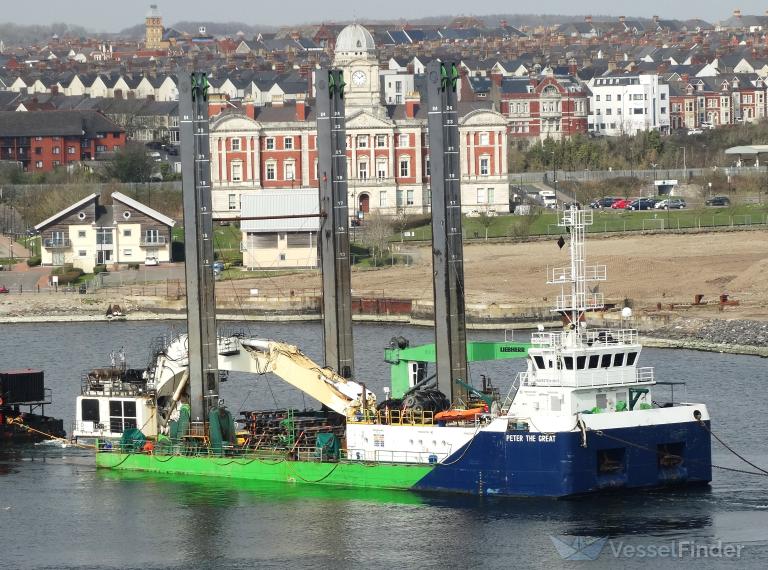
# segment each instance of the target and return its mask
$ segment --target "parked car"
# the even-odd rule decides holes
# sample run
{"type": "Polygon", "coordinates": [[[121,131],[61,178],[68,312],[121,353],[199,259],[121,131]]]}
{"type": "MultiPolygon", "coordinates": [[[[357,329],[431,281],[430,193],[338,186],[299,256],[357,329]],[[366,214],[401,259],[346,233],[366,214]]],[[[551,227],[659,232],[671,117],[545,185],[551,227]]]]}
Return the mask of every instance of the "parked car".
{"type": "Polygon", "coordinates": [[[145,258],[145,266],[157,266],[159,265],[159,261],[157,257],[153,256],[150,256],[145,258]]]}
{"type": "Polygon", "coordinates": [[[5,294],[9,293],[9,289],[6,287],[2,285],[0,285],[0,294],[5,294]]]}
{"type": "Polygon", "coordinates": [[[692,129],[688,129],[687,133],[689,136],[692,135],[696,135],[703,134],[703,130],[700,128],[690,128],[692,129]]]}
{"type": "Polygon", "coordinates": [[[212,267],[213,267],[214,272],[219,272],[223,271],[225,267],[223,262],[219,261],[215,261],[217,262],[214,262],[212,267]]]}
{"type": "Polygon", "coordinates": [[[632,201],[626,208],[626,209],[634,211],[643,210],[647,210],[654,209],[656,202],[655,200],[648,198],[640,198],[632,201]]]}
{"type": "Polygon", "coordinates": [[[730,206],[730,198],[723,196],[716,196],[711,198],[710,198],[705,201],[705,205],[710,206],[730,206]]]}
{"type": "Polygon", "coordinates": [[[612,204],[619,198],[613,197],[604,197],[594,201],[590,203],[590,207],[594,209],[603,208],[608,208],[612,206],[612,204]]]}
{"type": "Polygon", "coordinates": [[[625,209],[631,202],[631,200],[627,199],[618,199],[612,203],[610,207],[612,209],[625,209]]]}
{"type": "Polygon", "coordinates": [[[658,209],[682,209],[687,207],[687,203],[683,199],[679,198],[669,198],[660,201],[656,203],[655,208],[658,209]]]}

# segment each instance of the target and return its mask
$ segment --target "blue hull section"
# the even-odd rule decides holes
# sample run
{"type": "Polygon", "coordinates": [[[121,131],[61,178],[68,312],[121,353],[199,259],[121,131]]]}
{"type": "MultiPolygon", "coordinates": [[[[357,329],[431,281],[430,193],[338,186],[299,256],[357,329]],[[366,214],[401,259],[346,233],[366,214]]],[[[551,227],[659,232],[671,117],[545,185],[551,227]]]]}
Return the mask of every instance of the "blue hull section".
{"type": "Polygon", "coordinates": [[[526,496],[544,496],[559,497],[597,492],[613,489],[632,489],[682,485],[705,484],[711,481],[711,445],[709,431],[695,421],[675,424],[634,427],[587,432],[587,447],[582,447],[581,432],[565,432],[548,435],[523,431],[481,432],[471,441],[449,457],[419,482],[416,488],[423,490],[459,492],[484,495],[526,496]]]}

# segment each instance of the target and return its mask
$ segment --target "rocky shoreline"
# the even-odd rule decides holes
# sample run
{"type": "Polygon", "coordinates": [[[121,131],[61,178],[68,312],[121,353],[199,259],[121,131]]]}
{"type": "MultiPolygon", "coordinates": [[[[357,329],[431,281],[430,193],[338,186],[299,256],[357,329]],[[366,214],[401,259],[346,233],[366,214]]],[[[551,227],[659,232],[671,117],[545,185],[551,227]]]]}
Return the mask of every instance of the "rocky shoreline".
{"type": "Polygon", "coordinates": [[[657,346],[739,354],[747,354],[768,357],[768,323],[763,321],[743,319],[704,319],[678,318],[672,324],[650,331],[644,341],[645,346],[657,346]]]}
{"type": "MultiPolygon", "coordinates": [[[[645,328],[641,322],[633,323],[640,331],[643,344],[648,347],[674,348],[768,357],[768,322],[744,319],[692,318],[679,316],[661,327],[645,328]]],[[[6,301],[0,304],[0,323],[10,324],[19,323],[106,322],[102,307],[107,301],[103,299],[82,299],[75,297],[62,304],[59,297],[55,302],[44,302],[39,298],[31,303],[18,304],[6,301]]],[[[284,313],[277,311],[239,311],[224,309],[219,311],[219,319],[226,321],[314,321],[319,319],[318,314],[284,313]]],[[[169,320],[181,320],[186,317],[182,307],[154,307],[150,304],[130,303],[123,304],[128,313],[130,321],[169,320]]],[[[481,319],[475,319],[467,325],[472,330],[502,330],[535,328],[537,322],[507,322],[503,320],[489,319],[485,322],[481,319]]],[[[407,323],[416,326],[431,326],[431,321],[410,318],[406,315],[355,315],[355,320],[360,322],[407,323]]]]}

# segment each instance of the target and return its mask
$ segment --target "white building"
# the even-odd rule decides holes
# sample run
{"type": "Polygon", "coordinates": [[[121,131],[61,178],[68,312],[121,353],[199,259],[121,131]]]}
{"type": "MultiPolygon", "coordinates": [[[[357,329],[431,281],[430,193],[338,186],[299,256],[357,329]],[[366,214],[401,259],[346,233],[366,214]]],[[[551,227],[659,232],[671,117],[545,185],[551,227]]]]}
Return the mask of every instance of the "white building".
{"type": "Polygon", "coordinates": [[[655,130],[665,133],[669,132],[670,118],[669,86],[661,82],[659,75],[612,75],[596,77],[589,81],[588,85],[592,93],[590,97],[590,113],[588,117],[588,130],[594,134],[608,136],[633,135],[639,132],[655,130]]]}
{"type": "Polygon", "coordinates": [[[413,92],[415,87],[415,77],[413,74],[400,72],[389,70],[381,70],[380,77],[383,99],[386,105],[403,105],[407,95],[413,92]]]}
{"type": "Polygon", "coordinates": [[[317,234],[319,227],[319,194],[316,190],[296,190],[289,192],[278,190],[266,190],[242,196],[242,211],[244,217],[267,216],[309,215],[305,217],[265,220],[243,220],[241,224],[242,235],[243,265],[246,269],[255,270],[290,268],[316,268],[318,263],[317,234]]]}

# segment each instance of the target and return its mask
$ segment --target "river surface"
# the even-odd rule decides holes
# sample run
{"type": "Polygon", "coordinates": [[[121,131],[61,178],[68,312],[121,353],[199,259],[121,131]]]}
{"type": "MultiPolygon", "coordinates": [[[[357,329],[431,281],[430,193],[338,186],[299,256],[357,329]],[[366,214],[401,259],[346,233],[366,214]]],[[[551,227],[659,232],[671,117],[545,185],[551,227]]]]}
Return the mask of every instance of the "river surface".
{"type": "MultiPolygon", "coordinates": [[[[96,471],[91,452],[70,448],[35,446],[0,450],[0,568],[463,568],[565,568],[578,564],[596,568],[694,566],[701,568],[768,568],[768,478],[715,469],[712,487],[703,490],[634,493],[569,500],[491,499],[383,491],[365,491],[284,484],[250,483],[96,471]],[[564,560],[554,545],[558,537],[570,545],[576,537],[607,538],[596,561],[576,563],[564,560]],[[740,558],[725,557],[739,548],[740,558]],[[717,551],[718,543],[731,549],[717,551]]],[[[42,367],[55,402],[46,410],[71,425],[82,372],[109,363],[109,351],[124,348],[129,366],[145,367],[151,340],[170,331],[173,323],[131,321],[122,323],[19,324],[0,327],[0,368],[42,367]]],[[[760,467],[768,467],[768,422],[766,418],[766,360],[755,357],[646,348],[640,363],[655,366],[658,380],[687,381],[687,401],[704,401],[710,408],[713,432],[760,467]]],[[[391,337],[403,335],[415,343],[431,341],[431,330],[394,325],[355,325],[356,376],[380,395],[390,373],[381,356],[391,337]]],[[[221,390],[232,410],[305,405],[302,396],[279,381],[233,373],[221,390]]],[[[229,323],[224,326],[296,344],[320,361],[322,332],[318,323],[229,323]]],[[[472,375],[488,374],[504,395],[523,361],[474,365],[472,375]]],[[[714,441],[713,463],[725,467],[751,469],[714,441]]],[[[472,333],[471,339],[499,340],[499,333],[472,333]]]]}

